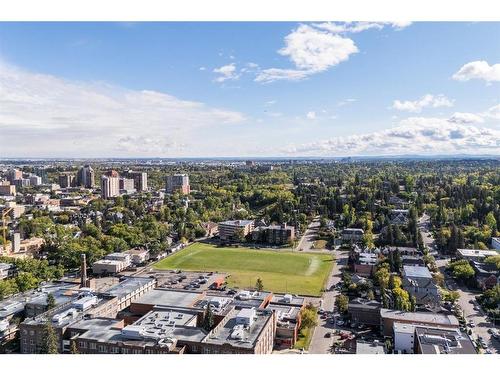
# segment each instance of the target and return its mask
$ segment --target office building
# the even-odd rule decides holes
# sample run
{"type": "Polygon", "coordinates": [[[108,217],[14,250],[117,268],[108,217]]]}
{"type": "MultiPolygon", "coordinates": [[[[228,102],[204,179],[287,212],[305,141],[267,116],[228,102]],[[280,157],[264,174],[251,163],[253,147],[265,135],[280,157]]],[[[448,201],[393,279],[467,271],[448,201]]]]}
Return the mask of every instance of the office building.
{"type": "Polygon", "coordinates": [[[380,310],[382,306],[380,302],[373,300],[364,299],[360,298],[357,298],[350,301],[348,305],[348,312],[352,322],[356,324],[361,324],[373,326],[380,326],[380,310]]]}
{"type": "Polygon", "coordinates": [[[29,179],[30,183],[30,186],[37,186],[42,184],[42,178],[38,176],[34,175],[30,175],[29,179]]]}
{"type": "Polygon", "coordinates": [[[245,236],[252,232],[254,228],[254,220],[230,220],[228,221],[220,222],[218,225],[219,232],[219,236],[222,241],[230,241],[235,239],[235,235],[239,233],[245,236]]]}
{"type": "Polygon", "coordinates": [[[99,275],[105,274],[109,274],[109,275],[118,273],[125,269],[131,265],[131,255],[124,253],[113,253],[105,256],[105,258],[97,261],[93,263],[92,268],[94,274],[99,275]]]}
{"type": "Polygon", "coordinates": [[[258,227],[253,231],[252,236],[254,241],[266,243],[270,244],[283,245],[288,244],[295,239],[295,228],[284,223],[280,225],[273,225],[258,227]]]}
{"type": "Polygon", "coordinates": [[[180,193],[185,195],[190,193],[189,176],[186,174],[176,174],[167,176],[166,183],[166,193],[172,194],[176,192],[180,192],[180,193]]]}
{"type": "Polygon", "coordinates": [[[13,183],[15,180],[22,179],[23,175],[22,171],[17,169],[16,169],[12,168],[14,169],[9,169],[7,172],[7,178],[10,183],[13,183]]]}
{"type": "Polygon", "coordinates": [[[6,195],[15,196],[16,194],[16,187],[15,185],[5,184],[0,184],[0,195],[6,195]]]}
{"type": "Polygon", "coordinates": [[[131,179],[122,177],[120,178],[119,179],[119,186],[120,192],[125,193],[123,194],[128,194],[132,193],[136,191],[135,187],[135,183],[133,179],[131,179]]]}
{"type": "Polygon", "coordinates": [[[133,179],[134,181],[134,187],[138,192],[143,191],[148,191],[147,174],[146,172],[136,171],[129,171],[128,174],[129,178],[133,179]]]}
{"type": "Polygon", "coordinates": [[[21,188],[30,186],[30,179],[28,178],[21,178],[13,181],[13,183],[17,188],[21,188]]]}
{"type": "Polygon", "coordinates": [[[400,323],[394,323],[394,350],[399,353],[406,354],[476,354],[476,350],[469,336],[456,328],[442,328],[431,326],[400,323]]]}
{"type": "Polygon", "coordinates": [[[106,174],[101,176],[101,195],[103,199],[107,199],[119,196],[120,194],[120,181],[118,173],[115,171],[111,171],[106,174]]]}
{"type": "Polygon", "coordinates": [[[201,353],[206,354],[271,354],[273,349],[275,336],[276,316],[272,310],[240,307],[234,307],[222,320],[202,341],[201,349],[201,353]]]}
{"type": "Polygon", "coordinates": [[[77,174],[77,179],[76,183],[78,186],[82,186],[86,188],[93,188],[95,185],[95,173],[93,169],[90,165],[85,165],[81,167],[80,167],[77,174]]]}
{"type": "Polygon", "coordinates": [[[68,188],[74,186],[75,182],[75,177],[73,174],[67,173],[64,173],[60,174],[58,179],[59,183],[59,186],[62,188],[68,188]]]}
{"type": "Polygon", "coordinates": [[[455,316],[428,312],[407,312],[396,310],[391,310],[382,308],[380,311],[381,321],[381,331],[384,336],[392,336],[393,332],[393,327],[395,323],[401,323],[421,325],[449,328],[459,328],[459,322],[455,316]]]}

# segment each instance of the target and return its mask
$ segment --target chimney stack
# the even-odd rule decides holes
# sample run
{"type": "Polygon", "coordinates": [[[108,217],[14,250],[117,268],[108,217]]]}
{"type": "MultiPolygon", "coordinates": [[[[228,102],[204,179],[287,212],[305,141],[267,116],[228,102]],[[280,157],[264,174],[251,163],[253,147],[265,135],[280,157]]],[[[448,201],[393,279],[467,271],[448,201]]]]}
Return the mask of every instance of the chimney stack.
{"type": "Polygon", "coordinates": [[[85,254],[81,254],[81,286],[82,288],[87,287],[88,282],[87,281],[87,273],[86,256],[85,254]]]}

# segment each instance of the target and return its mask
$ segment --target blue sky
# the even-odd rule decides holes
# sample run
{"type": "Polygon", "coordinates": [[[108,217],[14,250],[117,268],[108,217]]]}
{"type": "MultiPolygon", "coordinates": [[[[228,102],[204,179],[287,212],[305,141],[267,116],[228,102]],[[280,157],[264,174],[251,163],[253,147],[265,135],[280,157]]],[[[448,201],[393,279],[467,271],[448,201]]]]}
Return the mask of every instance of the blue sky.
{"type": "Polygon", "coordinates": [[[500,129],[500,23],[423,23],[401,24],[369,23],[0,23],[0,128],[8,146],[0,150],[0,157],[25,156],[279,156],[296,155],[325,156],[394,154],[500,153],[500,129]]]}

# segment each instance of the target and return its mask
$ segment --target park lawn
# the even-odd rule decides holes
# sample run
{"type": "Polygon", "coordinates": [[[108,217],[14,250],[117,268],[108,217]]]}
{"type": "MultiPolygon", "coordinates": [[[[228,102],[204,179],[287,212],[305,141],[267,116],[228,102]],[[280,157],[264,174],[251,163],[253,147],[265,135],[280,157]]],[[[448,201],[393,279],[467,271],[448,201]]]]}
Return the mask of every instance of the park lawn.
{"type": "Polygon", "coordinates": [[[315,296],[319,296],[333,265],[333,257],[327,254],[298,253],[286,251],[256,250],[245,248],[239,248],[217,247],[213,245],[201,243],[194,243],[181,251],[160,261],[153,266],[158,269],[180,269],[188,271],[216,271],[230,274],[228,281],[228,287],[243,288],[254,287],[257,277],[262,279],[264,286],[264,290],[280,293],[287,293],[315,296]]]}

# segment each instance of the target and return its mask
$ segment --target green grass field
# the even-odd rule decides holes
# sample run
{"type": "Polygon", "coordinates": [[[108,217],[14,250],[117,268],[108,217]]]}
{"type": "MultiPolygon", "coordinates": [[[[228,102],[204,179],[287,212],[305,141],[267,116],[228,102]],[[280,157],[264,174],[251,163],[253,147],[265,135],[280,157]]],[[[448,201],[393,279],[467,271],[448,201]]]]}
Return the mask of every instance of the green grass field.
{"type": "Polygon", "coordinates": [[[286,292],[296,294],[319,296],[333,265],[332,256],[325,254],[300,253],[284,251],[254,250],[247,248],[226,248],[200,243],[195,243],[183,250],[155,264],[154,267],[158,269],[180,269],[188,271],[215,271],[229,273],[228,283],[229,287],[247,288],[255,285],[256,280],[260,277],[263,282],[265,290],[281,293],[286,292]]]}

